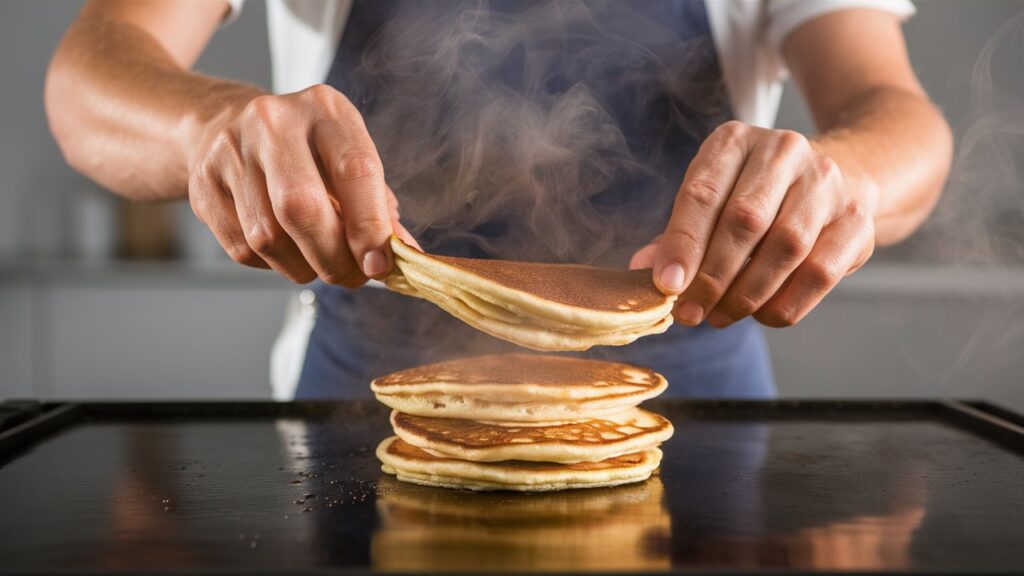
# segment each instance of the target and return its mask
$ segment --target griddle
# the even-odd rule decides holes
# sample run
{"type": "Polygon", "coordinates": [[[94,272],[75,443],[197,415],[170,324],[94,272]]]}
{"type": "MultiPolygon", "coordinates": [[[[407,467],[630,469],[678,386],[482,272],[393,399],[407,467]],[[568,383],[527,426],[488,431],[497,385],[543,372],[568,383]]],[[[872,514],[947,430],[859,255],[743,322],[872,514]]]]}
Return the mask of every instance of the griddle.
{"type": "Polygon", "coordinates": [[[533,571],[598,570],[760,573],[773,571],[1008,572],[1024,570],[1024,420],[1016,413],[978,401],[666,401],[644,405],[672,419],[676,428],[658,476],[634,486],[541,495],[463,492],[404,485],[381,473],[373,448],[390,433],[386,410],[375,402],[225,403],[64,403],[10,402],[0,405],[0,573],[144,573],[148,572],[309,573],[344,571],[533,571]]]}

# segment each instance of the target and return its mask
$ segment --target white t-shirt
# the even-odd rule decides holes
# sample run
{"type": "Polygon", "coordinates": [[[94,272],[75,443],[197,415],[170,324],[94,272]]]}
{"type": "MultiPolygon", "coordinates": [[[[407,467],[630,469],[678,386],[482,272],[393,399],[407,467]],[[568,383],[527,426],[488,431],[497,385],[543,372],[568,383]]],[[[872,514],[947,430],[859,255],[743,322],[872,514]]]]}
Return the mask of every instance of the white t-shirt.
{"type": "MultiPolygon", "coordinates": [[[[781,53],[781,47],[788,35],[802,24],[816,17],[842,9],[865,8],[883,10],[904,19],[915,13],[914,5],[908,0],[706,0],[708,17],[735,117],[743,122],[769,128],[774,124],[787,71],[781,53]]],[[[269,0],[267,8],[274,91],[278,93],[294,92],[324,81],[333,59],[353,0],[269,0]]],[[[245,0],[227,0],[233,9],[228,20],[237,15],[245,0]]]]}
{"type": "MultiPolygon", "coordinates": [[[[706,0],[709,22],[735,117],[743,122],[769,128],[775,123],[784,81],[788,74],[781,52],[782,45],[788,35],[802,24],[816,17],[842,9],[865,8],[881,10],[905,19],[915,12],[910,0],[706,0]]],[[[324,81],[334,58],[353,0],[268,0],[268,24],[274,87],[276,93],[295,92],[324,81]]],[[[271,353],[270,379],[275,400],[292,400],[299,379],[315,317],[312,292],[305,291],[290,301],[283,328],[271,353]]],[[[231,6],[228,22],[237,16],[245,0],[227,0],[231,6]]]]}

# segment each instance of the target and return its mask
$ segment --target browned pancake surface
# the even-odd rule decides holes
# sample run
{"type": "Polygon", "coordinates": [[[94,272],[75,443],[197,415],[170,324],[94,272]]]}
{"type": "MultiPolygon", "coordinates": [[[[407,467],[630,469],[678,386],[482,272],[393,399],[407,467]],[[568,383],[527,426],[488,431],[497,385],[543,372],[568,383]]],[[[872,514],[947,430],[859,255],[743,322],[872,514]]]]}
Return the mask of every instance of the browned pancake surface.
{"type": "Polygon", "coordinates": [[[654,427],[640,428],[634,426],[632,431],[622,430],[623,424],[599,418],[581,422],[546,426],[505,426],[481,423],[468,420],[423,417],[397,412],[394,416],[396,426],[430,442],[454,444],[466,448],[485,448],[515,444],[531,445],[556,443],[583,446],[598,446],[620,441],[632,436],[663,431],[671,426],[668,421],[657,415],[650,415],[657,423],[654,427]]]}
{"type": "Polygon", "coordinates": [[[525,354],[504,354],[466,358],[416,367],[384,376],[375,380],[374,385],[379,387],[411,385],[444,382],[462,385],[485,384],[527,384],[547,386],[576,387],[580,386],[599,387],[628,385],[640,388],[653,388],[660,385],[661,379],[650,369],[626,364],[561,356],[548,356],[525,354]]]}
{"type": "Polygon", "coordinates": [[[567,264],[548,264],[498,260],[447,257],[428,255],[432,258],[512,289],[537,296],[556,303],[593,310],[617,312],[633,312],[649,310],[665,304],[666,298],[653,283],[651,270],[618,270],[567,264]]]}
{"type": "MultiPolygon", "coordinates": [[[[491,467],[499,467],[506,470],[519,470],[537,473],[554,472],[569,470],[583,471],[600,470],[607,470],[619,468],[632,468],[643,463],[645,459],[644,453],[635,453],[611,458],[597,462],[584,462],[572,464],[566,464],[542,462],[512,461],[490,462],[479,465],[491,467]]],[[[394,456],[409,460],[416,460],[426,462],[463,462],[459,460],[434,456],[399,439],[395,439],[387,448],[387,452],[394,456]]]]}

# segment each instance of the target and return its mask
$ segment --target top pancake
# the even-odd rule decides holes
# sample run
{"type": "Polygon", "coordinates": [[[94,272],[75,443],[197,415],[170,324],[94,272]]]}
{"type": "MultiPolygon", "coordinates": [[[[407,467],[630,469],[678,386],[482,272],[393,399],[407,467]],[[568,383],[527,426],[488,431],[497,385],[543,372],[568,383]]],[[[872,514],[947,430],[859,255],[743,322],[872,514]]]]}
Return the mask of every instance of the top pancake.
{"type": "Polygon", "coordinates": [[[395,256],[395,268],[385,281],[389,288],[400,293],[428,300],[479,330],[526,347],[546,351],[587,349],[595,345],[625,345],[644,335],[664,332],[672,323],[671,311],[676,297],[661,294],[654,285],[649,271],[610,270],[571,264],[549,264],[436,256],[422,253],[393,236],[391,243],[395,256]]]}
{"type": "Polygon", "coordinates": [[[592,310],[614,312],[639,312],[664,307],[666,297],[652,283],[650,270],[617,270],[570,264],[551,264],[436,256],[428,256],[433,259],[496,284],[558,304],[592,310]]]}

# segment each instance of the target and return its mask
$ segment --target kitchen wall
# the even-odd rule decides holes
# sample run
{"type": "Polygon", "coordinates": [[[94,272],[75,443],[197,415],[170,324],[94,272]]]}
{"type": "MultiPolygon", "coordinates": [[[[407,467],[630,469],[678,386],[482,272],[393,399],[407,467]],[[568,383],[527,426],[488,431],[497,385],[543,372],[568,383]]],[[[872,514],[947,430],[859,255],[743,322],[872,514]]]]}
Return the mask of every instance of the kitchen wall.
{"type": "MultiPolygon", "coordinates": [[[[45,127],[41,96],[45,66],[61,34],[80,6],[79,2],[11,0],[0,3],[0,263],[0,397],[268,397],[267,355],[291,287],[269,274],[237,268],[210,254],[209,236],[191,220],[184,205],[176,210],[188,242],[183,251],[197,256],[186,262],[116,263],[95,256],[110,252],[117,212],[110,197],[66,167],[45,127]]],[[[942,396],[987,397],[1024,410],[1024,305],[1024,271],[1012,261],[972,260],[967,268],[935,258],[945,230],[965,225],[943,221],[898,250],[882,251],[871,265],[851,278],[799,327],[768,332],[781,391],[786,396],[942,396]]],[[[920,13],[906,27],[910,53],[925,85],[963,135],[967,115],[972,65],[998,28],[1024,9],[1022,2],[980,0],[918,1],[920,13]]],[[[197,67],[203,71],[269,85],[264,5],[250,0],[240,19],[219,33],[197,67]]],[[[778,125],[810,132],[811,128],[799,97],[788,89],[778,125]]],[[[952,189],[944,201],[954,209],[965,191],[952,189]]],[[[1004,245],[1016,246],[1011,225],[1004,245]]]]}

